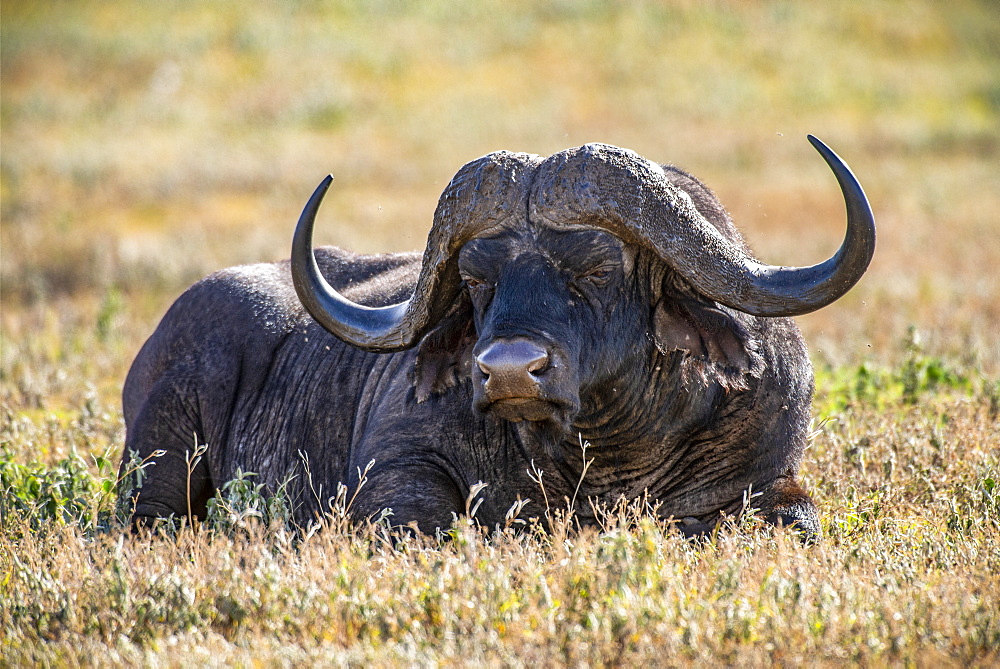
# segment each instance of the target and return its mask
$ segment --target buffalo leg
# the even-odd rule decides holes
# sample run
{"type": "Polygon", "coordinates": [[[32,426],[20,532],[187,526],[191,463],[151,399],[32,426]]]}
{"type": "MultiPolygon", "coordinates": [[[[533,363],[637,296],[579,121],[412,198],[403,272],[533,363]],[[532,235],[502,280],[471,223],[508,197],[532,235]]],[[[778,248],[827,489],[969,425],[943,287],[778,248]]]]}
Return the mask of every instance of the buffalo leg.
{"type": "Polygon", "coordinates": [[[391,511],[389,522],[396,527],[411,527],[415,524],[422,533],[432,534],[438,529],[448,529],[452,524],[455,516],[464,512],[465,499],[451,476],[440,468],[432,464],[399,463],[388,463],[381,467],[376,463],[366,476],[367,481],[358,493],[351,512],[356,521],[377,517],[387,509],[391,511]]]}
{"type": "Polygon", "coordinates": [[[820,528],[817,509],[806,491],[791,477],[780,477],[761,491],[762,495],[754,501],[754,506],[760,509],[760,516],[771,525],[793,528],[800,532],[804,541],[811,542],[818,538],[820,528]]]}
{"type": "MultiPolygon", "coordinates": [[[[799,532],[803,540],[808,543],[814,542],[818,537],[820,527],[816,508],[810,497],[793,478],[781,477],[753,496],[751,506],[758,509],[758,516],[769,524],[793,529],[799,532]]],[[[694,518],[678,519],[675,526],[686,538],[699,538],[708,536],[718,529],[718,522],[702,522],[694,518]]],[[[741,505],[734,503],[732,509],[737,510],[741,505]]]]}
{"type": "Polygon", "coordinates": [[[162,379],[146,397],[133,423],[128,426],[124,454],[119,472],[119,507],[130,514],[133,527],[152,525],[157,519],[188,516],[203,517],[212,491],[207,454],[196,452],[203,438],[198,427],[197,413],[190,400],[191,395],[162,379]]]}

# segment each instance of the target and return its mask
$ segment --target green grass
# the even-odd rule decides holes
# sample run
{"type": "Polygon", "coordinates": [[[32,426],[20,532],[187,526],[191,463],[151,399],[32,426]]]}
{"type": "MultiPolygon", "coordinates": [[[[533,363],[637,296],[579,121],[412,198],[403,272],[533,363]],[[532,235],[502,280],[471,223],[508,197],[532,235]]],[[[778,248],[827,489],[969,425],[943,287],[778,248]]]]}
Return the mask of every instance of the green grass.
{"type": "Polygon", "coordinates": [[[856,405],[887,410],[897,404],[916,406],[928,395],[944,394],[961,395],[980,395],[987,403],[989,416],[995,420],[1000,412],[1000,385],[986,377],[973,366],[924,354],[915,336],[917,331],[911,327],[903,344],[901,358],[895,366],[888,366],[869,360],[854,366],[834,367],[828,363],[822,365],[815,371],[817,390],[816,407],[819,417],[825,418],[856,405]]]}
{"type": "Polygon", "coordinates": [[[996,187],[1000,157],[1000,14],[993,3],[976,1],[766,2],[302,2],[269,5],[225,2],[42,3],[4,2],[0,40],[0,665],[270,664],[485,665],[838,665],[991,666],[1000,661],[1000,345],[1000,192],[996,187]],[[799,319],[816,367],[815,430],[800,474],[820,508],[824,537],[812,548],[747,520],[703,544],[688,543],[638,509],[615,511],[600,530],[580,531],[565,517],[552,530],[488,536],[462,520],[444,537],[390,537],[382,524],[354,528],[345,522],[346,497],[324,530],[304,535],[287,531],[281,499],[264,499],[251,472],[224,487],[207,522],[136,542],[123,532],[115,489],[124,433],[119,396],[128,365],[171,301],[192,281],[222,266],[287,258],[292,227],[304,200],[327,171],[337,176],[317,230],[319,240],[364,252],[421,248],[439,192],[462,163],[500,147],[546,154],[589,141],[607,141],[689,169],[714,188],[763,261],[805,265],[830,256],[842,236],[843,206],[831,176],[803,139],[811,131],[830,143],[857,172],[875,208],[880,240],[871,269],[858,286],[834,305],[799,319]]]}

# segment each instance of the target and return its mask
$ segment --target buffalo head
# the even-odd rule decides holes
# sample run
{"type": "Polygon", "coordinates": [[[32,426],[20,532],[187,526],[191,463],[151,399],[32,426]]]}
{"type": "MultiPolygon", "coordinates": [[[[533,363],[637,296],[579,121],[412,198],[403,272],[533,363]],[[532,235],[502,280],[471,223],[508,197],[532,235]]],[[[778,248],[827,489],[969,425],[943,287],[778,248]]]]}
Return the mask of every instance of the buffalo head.
{"type": "Polygon", "coordinates": [[[607,402],[652,349],[685,352],[685,372],[715,379],[725,387],[742,387],[744,376],[757,373],[755,345],[746,325],[748,317],[797,316],[834,302],[859,280],[871,260],[876,239],[872,214],[860,185],[841,159],[816,138],[809,138],[838,178],[847,206],[847,235],[835,256],[812,267],[772,267],[754,259],[717,201],[700,183],[682,172],[653,163],[628,150],[594,143],[545,157],[509,152],[495,152],[465,165],[446,188],[437,208],[416,287],[406,302],[374,309],[349,301],[326,283],[313,258],[311,239],[315,215],[331,178],[319,185],[301,216],[293,241],[292,268],[296,292],[312,316],[337,337],[363,350],[387,353],[419,345],[428,352],[418,358],[418,375],[433,377],[417,384],[417,399],[471,376],[476,408],[511,421],[567,426],[596,402],[607,402]],[[427,362],[436,351],[448,353],[444,367],[427,362]]]}

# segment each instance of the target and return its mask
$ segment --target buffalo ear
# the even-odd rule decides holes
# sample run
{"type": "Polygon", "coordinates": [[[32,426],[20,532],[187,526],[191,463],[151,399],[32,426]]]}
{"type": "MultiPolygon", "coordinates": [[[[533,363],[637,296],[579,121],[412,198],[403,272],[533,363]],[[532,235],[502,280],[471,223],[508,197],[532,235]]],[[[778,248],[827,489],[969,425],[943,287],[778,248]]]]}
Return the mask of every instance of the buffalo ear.
{"type": "Polygon", "coordinates": [[[677,350],[685,353],[682,363],[682,373],[689,378],[693,376],[705,382],[716,380],[728,389],[745,389],[747,384],[746,376],[760,377],[764,361],[759,351],[760,342],[755,339],[743,321],[743,315],[711,302],[685,298],[679,299],[664,298],[654,308],[654,340],[660,351],[665,355],[677,350]]]}
{"type": "Polygon", "coordinates": [[[443,393],[471,376],[472,349],[477,340],[472,318],[472,306],[466,293],[462,293],[459,299],[434,328],[424,335],[418,347],[413,377],[416,400],[421,403],[434,395],[443,393]]]}

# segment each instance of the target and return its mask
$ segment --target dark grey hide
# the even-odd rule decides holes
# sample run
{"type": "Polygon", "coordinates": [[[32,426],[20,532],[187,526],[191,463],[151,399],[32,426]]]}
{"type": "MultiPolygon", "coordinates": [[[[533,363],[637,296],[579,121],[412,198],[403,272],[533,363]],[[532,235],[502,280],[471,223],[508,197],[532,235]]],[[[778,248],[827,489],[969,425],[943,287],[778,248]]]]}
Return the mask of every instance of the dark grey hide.
{"type": "Polygon", "coordinates": [[[302,216],[293,253],[295,282],[288,262],[231,268],[205,278],[178,298],[134,362],[124,388],[125,470],[131,454],[150,461],[142,487],[130,492],[137,524],[172,515],[205,515],[207,500],[239,470],[255,472],[271,491],[286,479],[298,523],[308,524],[326,512],[340,482],[356,490],[359,470],[375,461],[350,510],[358,520],[391,508],[391,522],[433,532],[464,512],[471,486],[485,481],[476,519],[487,526],[501,524],[514,501],[530,499],[521,517],[544,515],[543,494],[529,472],[542,469],[545,494],[555,507],[576,494],[581,522],[593,521],[590,499],[609,504],[646,495],[688,535],[708,531],[726,514],[739,514],[748,490],[758,494],[751,503],[769,523],[795,525],[812,537],[819,527],[814,504],[796,481],[810,421],[812,371],[800,333],[788,316],[818,308],[842,295],[865,271],[874,246],[874,229],[861,188],[829,148],[816,144],[840,181],[848,204],[848,237],[837,256],[813,268],[776,268],[756,263],[718,200],[696,179],[674,167],[661,167],[618,148],[592,144],[545,158],[499,151],[464,166],[443,193],[423,258],[415,253],[363,257],[330,247],[315,250],[318,272],[311,271],[311,223],[328,181],[316,193],[302,216]],[[208,446],[190,477],[188,460],[196,443],[208,446]],[[583,441],[593,462],[581,483],[583,441]]]}

